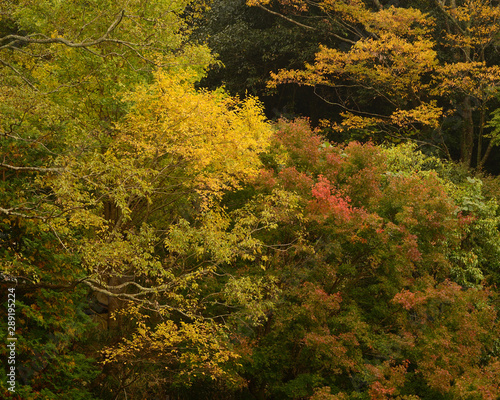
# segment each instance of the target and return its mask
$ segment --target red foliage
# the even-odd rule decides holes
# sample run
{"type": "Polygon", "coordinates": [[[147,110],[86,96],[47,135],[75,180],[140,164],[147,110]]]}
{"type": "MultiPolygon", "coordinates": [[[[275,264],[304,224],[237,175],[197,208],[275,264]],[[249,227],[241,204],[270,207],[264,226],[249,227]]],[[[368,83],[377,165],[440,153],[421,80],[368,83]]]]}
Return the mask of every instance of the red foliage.
{"type": "MultiPolygon", "coordinates": [[[[408,377],[418,377],[418,385],[426,386],[420,393],[426,393],[430,388],[455,398],[495,398],[499,396],[500,364],[497,359],[484,360],[500,334],[500,324],[487,289],[465,289],[449,279],[453,259],[450,254],[461,246],[465,230],[475,217],[461,215],[436,173],[386,171],[385,152],[371,144],[350,143],[346,146],[328,144],[301,119],[290,123],[280,120],[274,148],[274,170],[260,175],[279,188],[292,192],[300,197],[301,219],[297,226],[287,226],[286,245],[294,242],[289,251],[280,251],[273,261],[281,275],[285,309],[279,309],[267,329],[277,331],[276,336],[287,343],[274,344],[283,358],[292,380],[302,373],[321,376],[317,381],[339,388],[352,373],[363,375],[367,382],[366,390],[371,399],[406,398],[403,394],[420,395],[419,391],[411,392],[408,377]]],[[[270,366],[276,361],[266,359],[270,366]]]]}
{"type": "Polygon", "coordinates": [[[254,183],[255,187],[262,190],[271,190],[276,186],[277,180],[276,181],[274,171],[271,170],[261,169],[259,173],[255,178],[254,183]]]}
{"type": "Polygon", "coordinates": [[[341,222],[348,222],[351,218],[352,210],[349,197],[335,193],[337,192],[329,181],[324,176],[320,175],[316,184],[312,187],[312,191],[313,200],[309,201],[308,209],[312,214],[314,218],[327,218],[332,217],[341,222]]]}
{"type": "Polygon", "coordinates": [[[282,183],[285,189],[291,190],[300,193],[305,193],[309,192],[313,183],[313,179],[303,172],[299,172],[295,167],[287,167],[279,172],[278,177],[282,183]]]}
{"type": "Polygon", "coordinates": [[[297,166],[314,168],[319,162],[322,151],[321,146],[324,140],[316,133],[311,130],[308,120],[304,118],[302,119],[297,119],[291,122],[284,120],[278,121],[277,125],[276,142],[286,148],[289,154],[295,162],[297,166]]]}

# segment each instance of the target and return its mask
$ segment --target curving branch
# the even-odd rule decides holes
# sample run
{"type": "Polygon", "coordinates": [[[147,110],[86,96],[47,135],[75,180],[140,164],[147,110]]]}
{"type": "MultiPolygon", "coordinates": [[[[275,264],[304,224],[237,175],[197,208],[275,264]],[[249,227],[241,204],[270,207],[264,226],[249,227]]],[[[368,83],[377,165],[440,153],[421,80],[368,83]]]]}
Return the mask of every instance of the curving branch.
{"type": "Polygon", "coordinates": [[[13,34],[0,38],[0,42],[11,41],[0,48],[0,50],[3,48],[10,47],[14,44],[20,43],[41,44],[55,44],[53,43],[63,44],[69,47],[76,48],[92,47],[104,42],[115,41],[109,38],[109,36],[121,22],[125,13],[125,9],[119,12],[117,17],[100,38],[90,41],[74,42],[61,37],[51,38],[47,37],[44,35],[39,34],[24,36],[13,34]],[[40,36],[42,38],[35,38],[40,36]]]}
{"type": "MultiPolygon", "coordinates": [[[[304,24],[293,19],[282,14],[269,9],[261,4],[257,4],[258,7],[273,15],[277,16],[283,19],[300,27],[310,30],[314,31],[318,31],[318,29],[312,26],[304,24]]],[[[337,39],[350,44],[355,44],[355,42],[351,40],[342,37],[332,32],[328,32],[328,34],[336,38],[337,39]]]]}
{"type": "Polygon", "coordinates": [[[141,292],[135,294],[125,293],[121,292],[121,293],[111,291],[117,288],[122,289],[128,285],[125,284],[131,284],[136,282],[127,282],[123,284],[115,286],[104,286],[98,282],[91,279],[86,279],[81,281],[88,286],[91,290],[102,294],[109,297],[124,301],[129,301],[140,304],[141,306],[153,311],[157,311],[164,309],[177,312],[182,315],[190,319],[194,319],[197,317],[181,309],[165,304],[160,304],[156,301],[148,300],[139,296],[158,292],[158,288],[145,288],[138,284],[134,285],[142,288],[141,292]]]}
{"type": "Polygon", "coordinates": [[[435,3],[440,10],[454,25],[460,32],[462,35],[467,36],[467,34],[461,26],[458,20],[453,17],[448,11],[445,6],[444,2],[441,0],[435,0],[435,3]]]}

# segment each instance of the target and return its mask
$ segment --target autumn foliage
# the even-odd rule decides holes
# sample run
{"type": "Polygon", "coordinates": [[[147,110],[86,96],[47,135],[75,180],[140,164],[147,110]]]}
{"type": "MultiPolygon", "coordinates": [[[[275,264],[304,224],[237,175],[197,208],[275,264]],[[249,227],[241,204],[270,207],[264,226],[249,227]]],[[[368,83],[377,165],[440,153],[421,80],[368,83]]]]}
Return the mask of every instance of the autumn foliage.
{"type": "Polygon", "coordinates": [[[496,309],[496,294],[482,287],[463,286],[451,281],[452,256],[460,247],[470,223],[451,196],[452,190],[437,172],[413,169],[406,172],[391,170],[391,154],[382,148],[353,142],[345,146],[332,146],[311,130],[305,120],[278,123],[270,170],[263,171],[256,185],[267,190],[287,190],[299,196],[300,210],[293,225],[286,222],[269,244],[276,254],[270,257],[265,271],[279,277],[282,299],[264,324],[265,328],[256,330],[251,355],[244,357],[251,373],[250,387],[255,396],[268,396],[272,398],[304,398],[323,386],[328,388],[316,392],[312,398],[357,398],[364,392],[371,399],[405,398],[411,399],[443,396],[493,398],[498,395],[497,356],[494,350],[499,327],[496,309]]]}
{"type": "MultiPolygon", "coordinates": [[[[0,288],[16,292],[16,393],[9,391],[6,380],[0,380],[0,397],[16,399],[218,399],[405,400],[496,399],[500,397],[500,248],[498,179],[470,169],[472,149],[476,145],[478,166],[497,143],[498,114],[487,123],[487,108],[494,104],[500,72],[484,54],[498,39],[498,5],[488,1],[437,2],[434,14],[421,0],[418,8],[354,1],[251,0],[248,4],[305,29],[317,29],[305,23],[322,21],[334,39],[349,46],[320,47],[313,62],[300,69],[275,70],[269,86],[291,83],[312,86],[321,97],[333,88],[344,110],[315,128],[308,118],[266,120],[266,109],[256,96],[235,97],[222,88],[208,90],[200,82],[215,60],[207,47],[195,41],[191,25],[203,18],[204,2],[157,0],[153,1],[101,2],[76,0],[72,2],[0,2],[0,288]],[[457,164],[417,147],[424,142],[445,151],[444,126],[460,114],[462,156],[457,164]],[[341,133],[349,139],[335,143],[326,137],[341,133]],[[447,28],[441,36],[435,36],[439,25],[447,28]]],[[[9,325],[4,306],[0,315],[2,333],[9,325]]]]}

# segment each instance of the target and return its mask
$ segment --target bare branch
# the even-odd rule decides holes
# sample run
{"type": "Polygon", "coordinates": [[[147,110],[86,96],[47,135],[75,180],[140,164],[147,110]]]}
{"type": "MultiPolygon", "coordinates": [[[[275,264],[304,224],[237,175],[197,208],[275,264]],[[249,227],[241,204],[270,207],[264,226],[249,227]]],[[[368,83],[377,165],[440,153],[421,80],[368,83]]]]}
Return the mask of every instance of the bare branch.
{"type": "MultiPolygon", "coordinates": [[[[176,283],[176,281],[154,287],[145,287],[134,281],[127,281],[118,285],[108,285],[94,279],[89,278],[85,280],[96,287],[104,288],[104,290],[116,292],[115,293],[114,297],[117,297],[119,291],[124,289],[130,286],[132,286],[139,290],[139,293],[130,294],[128,295],[135,297],[143,296],[147,294],[164,292],[171,289],[176,283]]],[[[180,277],[182,279],[186,279],[197,275],[201,275],[210,271],[205,270],[203,271],[197,271],[190,273],[188,273],[180,277]]]]}
{"type": "Polygon", "coordinates": [[[466,37],[468,36],[467,32],[463,29],[458,20],[451,15],[446,9],[443,2],[439,0],[435,0],[435,3],[444,15],[452,22],[462,35],[466,37]]]}
{"type": "Polygon", "coordinates": [[[0,163],[0,167],[2,167],[13,170],[20,171],[26,171],[47,172],[61,172],[65,170],[62,168],[55,168],[35,167],[20,167],[7,164],[3,163],[0,163]]]}
{"type": "Polygon", "coordinates": [[[53,43],[63,44],[69,47],[76,48],[82,48],[95,46],[103,42],[114,41],[108,38],[111,32],[113,32],[122,20],[125,12],[126,11],[122,10],[104,34],[99,38],[91,41],[73,42],[62,37],[50,38],[43,35],[36,35],[44,37],[38,40],[32,35],[25,36],[17,35],[8,35],[0,39],[0,42],[8,40],[12,40],[13,41],[1,47],[0,48],[11,47],[13,43],[20,42],[36,44],[55,44],[53,43]]]}
{"type": "Polygon", "coordinates": [[[34,86],[32,82],[31,82],[20,72],[12,65],[6,61],[1,59],[0,58],[0,63],[14,71],[15,75],[16,74],[32,88],[33,90],[38,91],[38,89],[34,86]]]}
{"type": "MultiPolygon", "coordinates": [[[[156,301],[152,301],[137,297],[140,294],[114,293],[111,291],[113,287],[104,287],[96,282],[89,279],[82,281],[92,290],[110,297],[115,298],[126,301],[131,301],[137,303],[146,308],[153,311],[158,311],[161,309],[166,309],[177,312],[182,315],[186,317],[192,319],[196,316],[191,315],[180,309],[166,304],[159,305],[156,301]]],[[[148,290],[149,294],[155,290],[148,290]]],[[[119,285],[120,287],[123,285],[119,285]]]]}
{"type": "Polygon", "coordinates": [[[7,209],[0,207],[0,213],[3,213],[10,216],[14,216],[29,219],[40,219],[44,220],[46,217],[43,216],[31,215],[26,214],[18,212],[16,208],[11,208],[7,209]]]}
{"type": "MultiPolygon", "coordinates": [[[[304,24],[299,22],[280,13],[271,10],[259,4],[258,7],[264,10],[269,13],[277,16],[300,27],[310,30],[317,31],[318,29],[309,25],[304,24]]],[[[351,44],[355,44],[355,42],[351,40],[342,37],[334,33],[330,32],[328,32],[328,34],[344,42],[351,44]]]]}
{"type": "Polygon", "coordinates": [[[382,10],[383,8],[383,6],[381,4],[379,0],[373,0],[374,5],[376,6],[378,10],[382,10]]]}
{"type": "Polygon", "coordinates": [[[313,30],[317,30],[317,29],[311,26],[303,24],[288,17],[282,14],[271,10],[259,4],[258,7],[264,10],[269,13],[280,17],[296,25],[306,29],[313,30]]]}
{"type": "Polygon", "coordinates": [[[351,109],[347,107],[343,104],[335,102],[332,102],[324,98],[324,97],[317,93],[316,88],[316,86],[314,86],[314,94],[329,105],[333,105],[338,106],[347,111],[353,113],[367,115],[373,117],[384,119],[390,119],[390,117],[386,115],[377,114],[365,112],[358,110],[351,109]]]}

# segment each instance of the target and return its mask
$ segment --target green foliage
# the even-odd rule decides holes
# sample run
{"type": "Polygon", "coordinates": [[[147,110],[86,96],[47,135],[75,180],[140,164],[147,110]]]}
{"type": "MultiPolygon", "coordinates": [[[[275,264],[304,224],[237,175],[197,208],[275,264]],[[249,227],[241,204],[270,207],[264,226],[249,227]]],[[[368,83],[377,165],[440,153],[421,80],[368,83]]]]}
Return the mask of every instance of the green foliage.
{"type": "MultiPolygon", "coordinates": [[[[164,245],[169,231],[181,218],[196,220],[198,212],[215,210],[224,191],[237,187],[257,173],[259,166],[258,154],[266,147],[270,130],[263,117],[260,104],[254,97],[241,101],[218,91],[197,91],[194,87],[212,59],[206,47],[187,43],[187,26],[180,16],[190,2],[158,1],[150,2],[71,2],[34,2],[0,3],[2,19],[11,28],[1,40],[0,141],[2,152],[0,186],[2,237],[2,278],[17,279],[17,321],[19,377],[17,391],[26,398],[54,398],[64,396],[83,398],[110,397],[109,392],[135,391],[135,360],[141,348],[154,350],[136,363],[142,365],[157,361],[166,350],[159,343],[169,340],[173,347],[172,360],[167,362],[169,383],[182,381],[184,376],[231,375],[221,365],[235,359],[223,324],[205,318],[203,305],[197,298],[199,282],[213,273],[214,267],[191,263],[189,250],[167,250],[164,245]],[[91,316],[94,301],[107,312],[103,317],[91,316]],[[92,321],[102,321],[109,332],[100,331],[92,321]],[[76,393],[74,387],[89,387],[76,393]]],[[[205,240],[211,240],[209,230],[199,229],[205,240]]]]}

